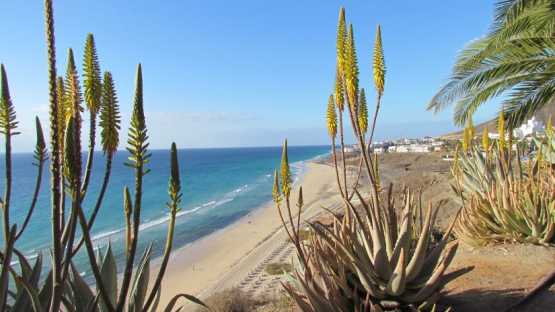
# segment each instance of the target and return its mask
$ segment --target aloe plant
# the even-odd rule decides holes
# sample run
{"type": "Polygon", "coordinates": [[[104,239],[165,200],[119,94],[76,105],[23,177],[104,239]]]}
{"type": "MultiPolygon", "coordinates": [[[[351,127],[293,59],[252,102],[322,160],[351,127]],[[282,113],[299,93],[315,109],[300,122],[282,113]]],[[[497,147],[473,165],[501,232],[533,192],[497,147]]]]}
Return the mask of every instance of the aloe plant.
{"type": "Polygon", "coordinates": [[[303,207],[302,186],[299,190],[296,212],[290,201],[291,188],[288,169],[287,140],[283,147],[280,175],[276,170],[272,195],[282,223],[297,252],[298,265],[284,288],[303,312],[387,311],[435,311],[440,308],[435,305],[443,286],[456,276],[444,275],[456,252],[458,244],[449,239],[454,223],[448,228],[440,242],[433,242],[432,231],[438,210],[442,203],[438,203],[434,209],[431,203],[425,214],[421,204],[410,190],[406,189],[400,206],[395,203],[391,185],[388,190],[383,190],[380,184],[377,156],[370,154],[367,147],[371,146],[376,122],[384,90],[385,66],[380,26],[377,31],[374,58],[374,82],[377,93],[377,102],[372,124],[368,125],[365,89],[359,90],[357,55],[352,24],[346,32],[345,12],[342,7],[339,14],[337,69],[334,96],[330,96],[327,107],[326,119],[328,131],[332,142],[332,154],[338,187],[344,207],[342,216],[331,211],[334,220],[331,227],[312,222],[307,223],[313,234],[306,243],[302,241],[299,234],[302,229],[301,218],[303,207]],[[338,164],[334,141],[339,132],[340,146],[344,150],[342,114],[346,109],[355,137],[360,147],[360,163],[353,185],[348,182],[343,152],[343,164],[338,164]],[[364,197],[359,191],[359,180],[364,169],[370,184],[370,194],[364,197]],[[370,133],[367,139],[366,133],[369,128],[370,133]]]}
{"type": "MultiPolygon", "coordinates": [[[[0,203],[3,213],[2,220],[4,236],[3,250],[0,254],[0,310],[7,311],[154,311],[158,308],[162,282],[172,248],[175,221],[182,197],[176,144],[172,144],[170,153],[169,210],[169,221],[165,246],[160,270],[156,273],[153,284],[149,286],[151,247],[147,248],[140,260],[138,267],[134,268],[138,241],[144,176],[150,171],[147,167],[149,158],[147,128],[144,114],[141,64],[137,70],[136,88],[128,144],[129,159],[128,164],[135,172],[135,186],[133,199],[128,188],[124,187],[123,213],[126,220],[126,260],[120,284],[115,259],[111,246],[107,247],[101,258],[97,257],[91,236],[95,219],[102,206],[104,195],[110,180],[113,157],[119,145],[120,115],[114,80],[110,72],[105,72],[101,83],[100,68],[92,33],[87,36],[84,61],[84,100],[90,116],[88,155],[84,173],[81,155],[82,104],[83,100],[79,75],[72,50],[68,49],[68,58],[65,78],[57,77],[53,9],[52,0],[45,0],[46,33],[48,57],[50,152],[50,176],[52,252],[51,265],[47,271],[43,271],[43,258],[40,254],[32,265],[19,249],[17,242],[32,219],[41,186],[43,171],[47,158],[47,147],[40,121],[36,117],[36,130],[37,140],[34,154],[37,178],[31,202],[22,224],[11,223],[10,214],[12,198],[12,160],[11,145],[13,137],[18,134],[15,108],[10,95],[6,69],[0,64],[0,132],[5,138],[5,191],[0,203]],[[96,135],[96,119],[99,114],[102,151],[105,156],[104,177],[91,214],[86,217],[83,207],[83,201],[91,176],[96,135]],[[83,280],[72,259],[84,245],[95,281],[95,285],[89,285],[83,280]],[[65,215],[66,196],[70,204],[69,215],[65,215]],[[13,258],[17,260],[19,267],[12,265],[13,258]],[[82,237],[77,237],[78,230],[82,237]]],[[[197,298],[184,294],[179,294],[165,307],[166,311],[171,311],[177,303],[178,299],[183,298],[202,304],[197,298]]]]}
{"type": "Polygon", "coordinates": [[[555,165],[555,135],[550,117],[545,128],[545,135],[543,138],[539,137],[533,137],[533,141],[536,149],[539,154],[538,156],[543,160],[551,165],[555,165]]]}
{"type": "Polygon", "coordinates": [[[543,244],[550,244],[554,242],[555,236],[555,174],[552,169],[551,162],[545,160],[540,152],[539,157],[530,157],[527,163],[521,162],[522,154],[519,147],[514,152],[511,145],[501,141],[492,146],[489,153],[484,154],[475,147],[471,147],[471,153],[459,155],[453,169],[455,180],[453,187],[461,199],[463,205],[463,209],[454,231],[456,235],[466,242],[473,245],[484,245],[503,242],[513,242],[543,244]]]}

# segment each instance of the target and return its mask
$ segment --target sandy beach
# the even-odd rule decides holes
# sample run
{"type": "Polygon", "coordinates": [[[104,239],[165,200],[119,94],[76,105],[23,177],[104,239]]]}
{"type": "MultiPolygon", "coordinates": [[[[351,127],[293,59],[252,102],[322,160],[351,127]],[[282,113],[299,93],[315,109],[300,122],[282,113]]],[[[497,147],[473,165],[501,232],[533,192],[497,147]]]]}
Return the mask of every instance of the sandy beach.
{"type": "MultiPolygon", "coordinates": [[[[217,291],[233,287],[239,287],[253,294],[264,291],[267,296],[269,292],[279,291],[279,281],[275,279],[267,279],[263,276],[265,264],[276,262],[288,261],[294,254],[281,225],[277,211],[274,204],[270,202],[255,210],[231,225],[193,243],[176,250],[172,254],[163,282],[161,299],[159,307],[163,307],[177,293],[187,293],[203,298],[217,291]]],[[[324,211],[320,208],[338,206],[339,198],[336,191],[335,175],[331,166],[310,162],[305,173],[296,184],[293,192],[292,203],[296,201],[299,186],[303,185],[303,195],[305,204],[303,219],[307,220],[324,211]]],[[[157,265],[153,265],[153,273],[158,271],[157,265]]]]}

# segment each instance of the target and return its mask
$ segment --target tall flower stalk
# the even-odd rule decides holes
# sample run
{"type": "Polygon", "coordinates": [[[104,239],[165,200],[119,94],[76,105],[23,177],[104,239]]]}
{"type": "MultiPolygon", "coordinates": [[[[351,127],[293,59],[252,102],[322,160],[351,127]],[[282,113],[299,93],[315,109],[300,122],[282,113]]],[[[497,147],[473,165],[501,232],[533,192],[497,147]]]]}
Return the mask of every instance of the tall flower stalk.
{"type": "Polygon", "coordinates": [[[136,73],[135,92],[133,110],[129,132],[128,145],[127,149],[130,154],[126,165],[135,169],[135,197],[132,206],[132,227],[130,244],[126,246],[126,261],[122,283],[116,311],[122,311],[124,306],[131,280],[133,267],[138,240],[141,210],[142,206],[143,178],[149,171],[144,166],[149,162],[150,154],[147,149],[149,144],[143,105],[143,86],[142,69],[141,64],[138,64],[136,73]]]}
{"type": "Polygon", "coordinates": [[[59,107],[56,81],[57,77],[56,68],[56,53],[54,31],[54,21],[52,0],[45,0],[46,41],[47,45],[48,65],[49,101],[51,160],[50,166],[51,176],[51,191],[52,229],[53,257],[52,280],[52,298],[50,301],[50,311],[58,311],[60,306],[62,293],[63,281],[61,274],[62,258],[61,229],[60,220],[63,198],[60,191],[61,183],[61,156],[59,144],[60,140],[60,134],[58,126],[58,119],[59,107]]]}
{"type": "Polygon", "coordinates": [[[85,195],[88,187],[93,163],[95,143],[96,133],[96,119],[101,106],[102,91],[101,80],[100,67],[97,54],[95,42],[93,34],[88,33],[86,40],[83,65],[84,81],[83,79],[85,100],[89,114],[89,141],[88,154],[83,184],[80,191],[85,195]]]}
{"type": "Polygon", "coordinates": [[[369,139],[369,146],[373,139],[375,128],[383,94],[385,85],[385,77],[386,71],[382,40],[381,31],[381,26],[378,24],[377,28],[374,48],[373,63],[373,75],[374,83],[377,95],[376,106],[373,119],[372,126],[369,139]]]}

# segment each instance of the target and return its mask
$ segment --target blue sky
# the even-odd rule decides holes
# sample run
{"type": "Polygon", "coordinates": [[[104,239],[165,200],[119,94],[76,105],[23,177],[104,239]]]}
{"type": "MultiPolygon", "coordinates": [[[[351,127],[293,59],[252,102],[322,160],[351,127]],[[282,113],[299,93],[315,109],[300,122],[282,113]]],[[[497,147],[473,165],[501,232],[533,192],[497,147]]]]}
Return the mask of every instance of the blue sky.
{"type": "MultiPolygon", "coordinates": [[[[348,21],[354,24],[359,58],[361,86],[366,87],[369,99],[374,98],[371,82],[371,56],[376,25],[382,25],[387,72],[383,109],[377,127],[378,138],[442,133],[451,130],[451,109],[435,116],[424,109],[433,94],[448,77],[456,54],[468,42],[485,34],[492,18],[493,1],[476,0],[384,1],[311,1],[287,0],[277,1],[243,0],[231,1],[113,1],[109,0],[87,1],[55,1],[58,71],[65,72],[67,48],[73,47],[80,63],[85,37],[88,32],[94,33],[103,70],[111,70],[115,80],[125,125],[131,108],[135,67],[138,62],[143,63],[145,107],[153,148],[167,148],[173,139],[181,147],[212,147],[277,145],[287,136],[292,144],[328,144],[324,116],[327,97],[332,90],[335,71],[335,35],[339,6],[346,6],[348,21]]],[[[0,52],[0,60],[7,68],[12,95],[23,133],[14,143],[16,151],[30,151],[34,143],[32,124],[34,114],[47,123],[47,74],[42,1],[1,1],[0,36],[3,43],[0,52]]],[[[494,116],[496,105],[487,105],[476,117],[477,122],[494,116]]]]}

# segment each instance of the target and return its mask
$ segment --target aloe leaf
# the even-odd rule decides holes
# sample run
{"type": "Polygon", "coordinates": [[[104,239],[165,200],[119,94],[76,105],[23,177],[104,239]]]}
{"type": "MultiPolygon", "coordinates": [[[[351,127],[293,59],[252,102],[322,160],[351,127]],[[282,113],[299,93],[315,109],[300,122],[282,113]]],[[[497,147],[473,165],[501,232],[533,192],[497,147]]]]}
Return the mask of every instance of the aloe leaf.
{"type": "Polygon", "coordinates": [[[69,276],[69,280],[72,294],[73,294],[74,303],[77,311],[86,311],[86,310],[90,303],[94,300],[94,296],[92,291],[90,288],[80,275],[79,273],[72,264],[69,276]]]}
{"type": "Polygon", "coordinates": [[[392,254],[391,259],[389,259],[390,267],[392,268],[396,267],[400,257],[401,251],[407,252],[410,247],[412,226],[412,216],[410,215],[410,211],[405,211],[405,214],[403,218],[403,223],[402,223],[400,232],[392,254]]]}
{"type": "MultiPolygon", "coordinates": [[[[117,295],[117,271],[116,262],[111,248],[111,244],[109,244],[103,259],[102,264],[100,270],[101,279],[111,303],[111,306],[115,306],[117,295]]],[[[101,297],[100,302],[100,311],[109,311],[107,305],[101,297]]],[[[97,289],[97,293],[99,292],[97,289]]]]}
{"type": "MultiPolygon", "coordinates": [[[[39,254],[35,263],[31,270],[27,261],[24,256],[18,253],[19,260],[22,270],[22,274],[21,278],[28,286],[36,291],[38,284],[42,267],[42,258],[41,254],[39,254]]],[[[29,296],[28,292],[24,290],[22,283],[16,283],[17,295],[15,302],[13,303],[12,310],[15,311],[22,311],[28,307],[32,300],[29,296]]],[[[13,273],[14,279],[17,278],[13,273]]]]}
{"type": "Polygon", "coordinates": [[[443,283],[442,278],[445,271],[453,259],[459,244],[455,243],[448,250],[438,266],[433,273],[428,279],[424,286],[419,290],[416,294],[404,297],[403,300],[410,303],[421,302],[425,300],[431,296],[437,289],[441,287],[443,283]]]}
{"type": "Polygon", "coordinates": [[[40,290],[38,295],[40,302],[41,306],[45,307],[48,306],[52,296],[52,273],[51,269],[48,273],[46,278],[44,282],[43,281],[43,286],[40,290]]]}
{"type": "Polygon", "coordinates": [[[156,292],[155,300],[154,300],[150,309],[151,312],[156,312],[160,301],[161,293],[161,288],[160,286],[156,292]]]}
{"type": "Polygon", "coordinates": [[[424,263],[425,259],[425,254],[427,250],[430,239],[430,231],[432,227],[431,220],[432,222],[432,208],[430,207],[427,212],[423,227],[411,259],[407,266],[407,278],[408,282],[412,281],[416,277],[420,271],[424,263]]]}
{"type": "Polygon", "coordinates": [[[392,296],[397,296],[403,293],[405,289],[406,283],[406,277],[405,254],[406,250],[401,249],[398,263],[386,288],[387,293],[392,296]]]}
{"type": "Polygon", "coordinates": [[[22,278],[16,276],[15,280],[16,284],[18,284],[20,288],[24,289],[27,293],[30,298],[31,303],[32,311],[37,312],[42,312],[43,310],[39,296],[36,290],[28,285],[22,278]]]}
{"type": "Polygon", "coordinates": [[[150,259],[152,251],[152,243],[145,251],[142,258],[136,271],[135,277],[131,291],[132,296],[129,303],[129,311],[142,311],[144,301],[148,287],[150,266],[150,259]]]}
{"type": "Polygon", "coordinates": [[[179,299],[182,298],[186,299],[192,302],[202,306],[211,311],[211,309],[203,302],[199,299],[191,295],[185,294],[178,294],[173,297],[168,303],[164,310],[164,312],[171,312],[173,308],[179,299]]]}
{"type": "Polygon", "coordinates": [[[33,270],[30,265],[26,258],[21,254],[17,253],[18,260],[21,268],[21,276],[24,281],[28,281],[31,275],[33,270]]]}
{"type": "Polygon", "coordinates": [[[42,254],[39,253],[35,262],[35,264],[33,267],[33,269],[29,278],[29,285],[34,288],[37,288],[42,270],[42,254]]]}

